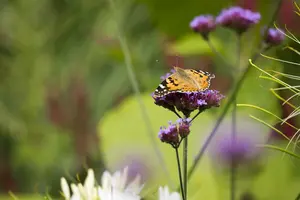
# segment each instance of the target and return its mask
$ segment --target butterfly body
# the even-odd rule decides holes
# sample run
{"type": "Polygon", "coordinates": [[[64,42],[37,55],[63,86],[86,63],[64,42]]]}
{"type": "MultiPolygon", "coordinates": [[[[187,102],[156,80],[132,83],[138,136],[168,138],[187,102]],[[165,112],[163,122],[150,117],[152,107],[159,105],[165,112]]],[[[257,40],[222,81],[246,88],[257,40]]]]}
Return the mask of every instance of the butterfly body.
{"type": "Polygon", "coordinates": [[[154,96],[160,97],[173,92],[197,92],[204,91],[208,89],[210,85],[210,80],[215,77],[207,72],[205,72],[200,70],[188,69],[182,69],[178,67],[174,67],[175,71],[175,72],[162,81],[156,89],[154,93],[154,96]]]}

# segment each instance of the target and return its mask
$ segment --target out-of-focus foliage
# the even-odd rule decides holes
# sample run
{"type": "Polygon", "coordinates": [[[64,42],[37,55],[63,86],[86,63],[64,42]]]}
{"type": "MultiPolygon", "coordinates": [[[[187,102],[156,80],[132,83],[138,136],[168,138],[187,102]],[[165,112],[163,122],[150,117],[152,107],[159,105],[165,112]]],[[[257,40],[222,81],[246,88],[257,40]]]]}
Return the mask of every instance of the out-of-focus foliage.
{"type": "MultiPolygon", "coordinates": [[[[51,191],[57,194],[59,177],[65,172],[78,172],[80,168],[88,157],[99,160],[91,138],[95,137],[95,125],[108,109],[119,102],[126,95],[131,94],[131,89],[125,69],[123,59],[114,29],[115,20],[112,15],[108,2],[103,0],[97,1],[64,1],[48,0],[27,2],[16,0],[1,3],[0,41],[1,51],[0,57],[1,69],[0,100],[1,148],[1,162],[4,169],[9,168],[8,175],[13,174],[17,177],[8,177],[15,183],[12,187],[18,191],[31,192],[42,192],[51,191]]],[[[119,4],[118,12],[123,20],[122,29],[126,34],[132,53],[137,75],[144,75],[138,80],[142,90],[154,84],[151,77],[161,75],[162,69],[161,55],[159,35],[149,21],[145,6],[126,1],[119,4]]]]}

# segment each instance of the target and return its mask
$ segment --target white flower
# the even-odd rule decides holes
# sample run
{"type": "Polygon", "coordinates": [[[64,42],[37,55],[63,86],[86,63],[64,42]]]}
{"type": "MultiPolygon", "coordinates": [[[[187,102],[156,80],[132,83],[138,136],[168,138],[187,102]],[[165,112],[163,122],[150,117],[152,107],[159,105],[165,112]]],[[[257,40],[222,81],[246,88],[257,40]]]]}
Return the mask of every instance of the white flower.
{"type": "Polygon", "coordinates": [[[166,185],[165,187],[159,187],[159,200],[181,200],[180,195],[178,192],[175,192],[171,193],[170,194],[169,189],[166,185]]]}
{"type": "Polygon", "coordinates": [[[131,182],[127,184],[128,171],[128,167],[125,167],[123,171],[123,172],[118,171],[116,172],[112,175],[107,171],[104,172],[102,176],[102,187],[99,187],[98,192],[100,199],[111,200],[128,200],[138,200],[142,198],[138,195],[143,187],[143,185],[139,182],[141,182],[141,178],[139,175],[135,177],[135,179],[131,182]]]}
{"type": "Polygon", "coordinates": [[[91,168],[90,170],[89,168],[87,176],[85,180],[84,185],[80,184],[76,185],[75,184],[71,184],[72,196],[70,196],[70,192],[68,184],[65,178],[61,178],[61,186],[63,194],[66,200],[82,200],[80,199],[89,200],[94,200],[99,199],[97,192],[97,188],[95,186],[95,177],[94,172],[91,168]]]}
{"type": "Polygon", "coordinates": [[[65,198],[66,199],[70,199],[70,191],[69,186],[65,178],[61,178],[60,183],[61,181],[61,186],[63,194],[63,195],[65,198]]]}
{"type": "Polygon", "coordinates": [[[61,178],[61,186],[63,195],[66,200],[139,200],[142,198],[138,195],[143,187],[141,184],[141,179],[139,175],[131,182],[127,184],[128,170],[127,166],[122,172],[118,171],[112,175],[107,171],[103,173],[102,178],[102,186],[95,186],[95,178],[94,171],[91,169],[88,170],[88,173],[83,185],[81,183],[77,184],[71,184],[72,196],[71,195],[69,186],[65,178],[61,178]]]}

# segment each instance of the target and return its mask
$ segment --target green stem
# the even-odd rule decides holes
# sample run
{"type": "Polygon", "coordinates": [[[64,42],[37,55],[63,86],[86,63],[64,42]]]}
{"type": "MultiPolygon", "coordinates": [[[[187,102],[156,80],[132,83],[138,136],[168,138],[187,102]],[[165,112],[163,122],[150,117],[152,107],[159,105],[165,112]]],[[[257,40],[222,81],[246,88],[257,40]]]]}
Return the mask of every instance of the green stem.
{"type": "Polygon", "coordinates": [[[179,178],[181,191],[182,196],[182,200],[185,200],[183,185],[182,177],[181,168],[179,155],[178,148],[177,146],[175,149],[177,161],[178,171],[179,178]]]}
{"type": "MultiPolygon", "coordinates": [[[[237,126],[236,117],[237,113],[236,106],[236,95],[234,95],[233,99],[233,103],[232,120],[232,146],[236,145],[235,142],[236,142],[237,132],[237,126]]],[[[231,193],[231,200],[235,200],[236,184],[236,169],[234,158],[231,158],[231,171],[230,175],[231,193]]],[[[237,62],[236,66],[238,70],[240,68],[241,48],[241,36],[239,33],[237,36],[237,62]]]]}
{"type": "Polygon", "coordinates": [[[185,139],[184,137],[183,152],[183,176],[184,188],[184,192],[185,200],[187,200],[187,181],[188,183],[187,174],[187,168],[188,152],[188,137],[186,137],[185,139]]]}

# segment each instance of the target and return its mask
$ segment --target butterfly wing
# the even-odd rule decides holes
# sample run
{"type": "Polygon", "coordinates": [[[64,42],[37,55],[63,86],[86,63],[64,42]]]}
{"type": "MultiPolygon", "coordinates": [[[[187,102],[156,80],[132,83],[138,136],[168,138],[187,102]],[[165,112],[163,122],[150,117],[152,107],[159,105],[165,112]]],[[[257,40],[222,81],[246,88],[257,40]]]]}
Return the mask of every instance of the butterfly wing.
{"type": "Polygon", "coordinates": [[[215,77],[215,76],[201,70],[187,69],[186,72],[188,75],[188,76],[193,78],[193,80],[197,86],[199,90],[199,91],[203,91],[209,88],[210,84],[210,80],[215,77]]]}
{"type": "Polygon", "coordinates": [[[180,75],[178,75],[175,71],[175,73],[166,78],[164,81],[162,81],[156,89],[154,93],[155,96],[163,96],[169,93],[174,92],[195,91],[199,90],[198,89],[198,88],[194,86],[193,82],[189,78],[189,82],[180,75]]]}
{"type": "Polygon", "coordinates": [[[210,84],[210,79],[215,77],[213,76],[215,75],[211,75],[207,72],[204,72],[200,70],[188,69],[183,69],[176,67],[174,67],[175,71],[175,73],[174,73],[161,82],[154,92],[154,96],[163,96],[172,92],[187,92],[204,91],[209,88],[210,84]]]}

